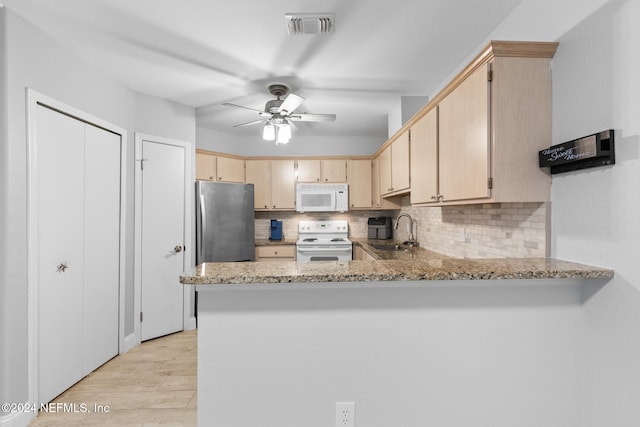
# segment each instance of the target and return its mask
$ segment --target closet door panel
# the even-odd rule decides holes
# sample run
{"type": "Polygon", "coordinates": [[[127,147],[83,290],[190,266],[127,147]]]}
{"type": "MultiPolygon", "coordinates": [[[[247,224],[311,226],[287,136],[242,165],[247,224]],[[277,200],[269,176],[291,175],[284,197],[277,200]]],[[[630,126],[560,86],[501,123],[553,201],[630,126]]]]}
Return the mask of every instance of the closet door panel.
{"type": "Polygon", "coordinates": [[[84,181],[83,171],[84,155],[84,123],[39,105],[37,114],[38,234],[38,386],[40,402],[48,402],[83,377],[82,333],[83,281],[83,215],[84,181]]]}
{"type": "Polygon", "coordinates": [[[120,168],[121,136],[91,125],[86,125],[85,146],[84,230],[84,305],[84,372],[89,373],[118,353],[119,274],[120,202],[120,168]]]}

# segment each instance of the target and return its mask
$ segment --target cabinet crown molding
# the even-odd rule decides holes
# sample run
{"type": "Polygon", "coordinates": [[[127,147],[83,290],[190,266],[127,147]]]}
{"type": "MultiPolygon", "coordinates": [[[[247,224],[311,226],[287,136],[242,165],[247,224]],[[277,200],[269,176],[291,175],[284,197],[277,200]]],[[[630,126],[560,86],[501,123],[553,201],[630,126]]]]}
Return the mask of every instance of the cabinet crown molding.
{"type": "Polygon", "coordinates": [[[553,58],[559,44],[558,42],[526,41],[503,41],[495,40],[489,42],[471,62],[459,73],[437,94],[421,109],[411,118],[374,153],[375,158],[389,145],[412,126],[421,118],[434,108],[463,81],[471,74],[480,67],[494,58],[499,57],[542,58],[553,58]]]}

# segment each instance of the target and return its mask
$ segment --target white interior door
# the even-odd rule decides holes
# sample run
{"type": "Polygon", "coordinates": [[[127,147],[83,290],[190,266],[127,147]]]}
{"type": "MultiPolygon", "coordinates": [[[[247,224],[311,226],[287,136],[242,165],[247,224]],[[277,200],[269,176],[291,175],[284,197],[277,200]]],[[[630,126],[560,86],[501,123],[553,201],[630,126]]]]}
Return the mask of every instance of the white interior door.
{"type": "Polygon", "coordinates": [[[141,152],[142,156],[141,209],[141,315],[141,340],[146,340],[178,331],[183,330],[183,286],[179,282],[179,276],[184,270],[185,212],[185,159],[187,158],[186,147],[165,143],[143,140],[141,152]]]}
{"type": "Polygon", "coordinates": [[[82,339],[83,335],[82,309],[83,301],[83,217],[84,185],[83,178],[84,166],[84,123],[39,105],[37,111],[38,228],[39,232],[38,251],[38,373],[38,398],[40,402],[48,402],[83,377],[82,339]]]}

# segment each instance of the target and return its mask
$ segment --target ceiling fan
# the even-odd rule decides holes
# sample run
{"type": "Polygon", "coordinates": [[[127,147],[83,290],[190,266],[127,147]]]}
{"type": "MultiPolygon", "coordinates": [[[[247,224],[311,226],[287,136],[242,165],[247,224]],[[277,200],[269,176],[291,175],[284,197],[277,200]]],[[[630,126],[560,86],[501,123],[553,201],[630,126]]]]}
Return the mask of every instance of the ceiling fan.
{"type": "Polygon", "coordinates": [[[234,125],[234,127],[246,126],[261,123],[265,124],[263,131],[263,139],[272,141],[274,140],[278,143],[288,143],[291,136],[291,126],[295,127],[293,122],[298,121],[311,122],[334,121],[337,115],[333,114],[320,114],[298,113],[295,110],[302,105],[305,99],[300,96],[290,92],[290,88],[286,85],[282,84],[272,84],[266,87],[269,92],[277,98],[266,102],[264,110],[259,110],[252,108],[231,103],[222,103],[226,106],[241,108],[257,112],[261,118],[250,122],[234,125]]]}

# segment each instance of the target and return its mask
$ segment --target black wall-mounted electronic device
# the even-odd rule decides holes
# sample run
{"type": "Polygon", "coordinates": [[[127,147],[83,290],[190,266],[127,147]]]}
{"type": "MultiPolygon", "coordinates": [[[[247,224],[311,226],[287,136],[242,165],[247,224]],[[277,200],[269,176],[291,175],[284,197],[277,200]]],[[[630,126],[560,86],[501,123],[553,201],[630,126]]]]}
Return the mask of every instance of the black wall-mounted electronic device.
{"type": "Polygon", "coordinates": [[[552,174],[595,167],[615,164],[614,137],[614,130],[610,129],[591,135],[553,146],[539,152],[539,167],[549,167],[552,174]]]}

